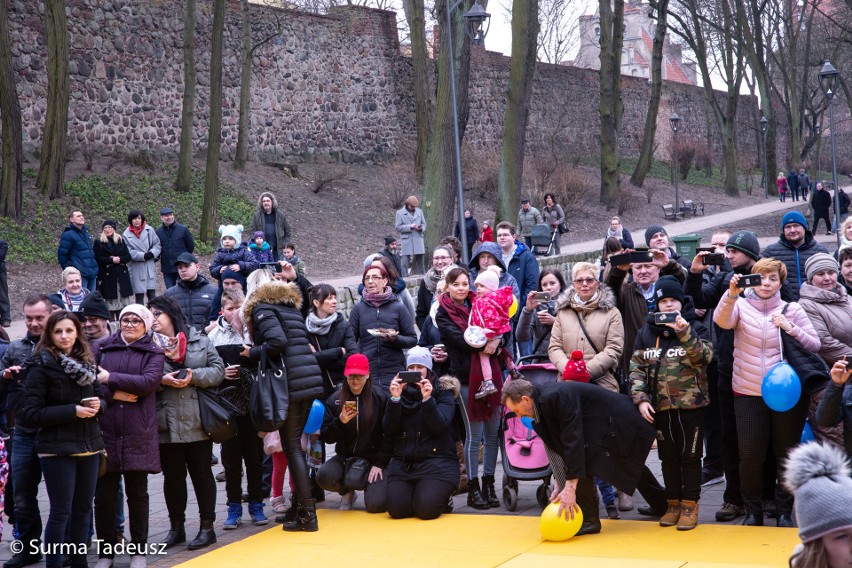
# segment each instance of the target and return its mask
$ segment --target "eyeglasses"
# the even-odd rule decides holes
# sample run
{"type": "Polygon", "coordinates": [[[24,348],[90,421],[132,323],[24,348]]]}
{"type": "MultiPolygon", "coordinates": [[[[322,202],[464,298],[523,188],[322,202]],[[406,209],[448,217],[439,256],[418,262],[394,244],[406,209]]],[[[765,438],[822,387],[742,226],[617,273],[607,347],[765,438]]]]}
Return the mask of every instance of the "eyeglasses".
{"type": "Polygon", "coordinates": [[[140,319],[130,318],[124,318],[120,320],[120,324],[124,327],[136,327],[145,323],[140,319]]]}
{"type": "Polygon", "coordinates": [[[382,276],[381,276],[368,275],[364,277],[364,281],[381,280],[386,279],[382,276]]]}
{"type": "Polygon", "coordinates": [[[355,375],[351,375],[347,377],[347,380],[351,382],[360,382],[368,380],[368,376],[362,375],[363,376],[355,375]]]}
{"type": "Polygon", "coordinates": [[[586,278],[578,278],[572,281],[576,284],[583,284],[590,285],[597,281],[597,279],[590,277],[586,278]]]}
{"type": "Polygon", "coordinates": [[[433,256],[433,260],[448,260],[452,257],[446,255],[443,255],[439,256],[433,256]]]}

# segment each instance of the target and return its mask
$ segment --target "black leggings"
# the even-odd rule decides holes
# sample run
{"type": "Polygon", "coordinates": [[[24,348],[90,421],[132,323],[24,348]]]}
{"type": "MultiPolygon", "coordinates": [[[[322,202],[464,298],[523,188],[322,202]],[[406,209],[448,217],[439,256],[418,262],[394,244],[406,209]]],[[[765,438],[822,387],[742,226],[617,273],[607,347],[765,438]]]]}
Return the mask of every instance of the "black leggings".
{"type": "Polygon", "coordinates": [[[390,479],[387,485],[387,511],[392,518],[399,519],[415,516],[422,520],[430,520],[439,517],[445,509],[449,499],[455,489],[452,484],[444,481],[430,479],[410,480],[390,479]]]}
{"type": "Polygon", "coordinates": [[[152,290],[148,289],[145,293],[135,293],[135,299],[136,303],[144,305],[145,303],[144,301],[147,294],[147,299],[150,300],[156,297],[156,289],[152,290]]]}
{"type": "Polygon", "coordinates": [[[658,454],[661,461],[663,478],[665,484],[666,496],[669,500],[685,500],[696,501],[700,498],[701,488],[701,462],[703,446],[703,425],[705,412],[703,408],[695,409],[658,411],[655,415],[654,425],[657,430],[658,454]]]}
{"type": "Polygon", "coordinates": [[[227,503],[240,503],[242,494],[242,464],[245,463],[248,496],[250,503],[263,502],[262,482],[263,440],[257,435],[257,431],[252,424],[249,416],[242,416],[237,418],[237,425],[238,435],[221,443],[221,458],[225,473],[227,503]]]}
{"type": "Polygon", "coordinates": [[[189,443],[168,443],[160,444],[160,453],[164,482],[164,494],[170,521],[184,523],[186,519],[186,509],[188,496],[186,478],[188,472],[194,489],[198,506],[200,520],[215,521],[216,494],[217,490],[211,463],[212,441],[198,441],[189,443]]]}
{"type": "Polygon", "coordinates": [[[304,452],[301,447],[301,438],[312,401],[290,402],[288,409],[288,417],[279,432],[283,450],[287,459],[290,476],[294,484],[296,495],[300,501],[305,502],[313,498],[312,495],[309,474],[304,452]]]}
{"type": "MultiPolygon", "coordinates": [[[[342,495],[352,489],[345,486],[344,479],[345,475],[344,460],[342,456],[335,455],[320,466],[316,474],[316,482],[323,490],[336,492],[342,495]]],[[[387,482],[385,476],[383,478],[368,484],[364,492],[364,504],[367,511],[371,513],[382,513],[386,511],[386,502],[387,482]]]]}

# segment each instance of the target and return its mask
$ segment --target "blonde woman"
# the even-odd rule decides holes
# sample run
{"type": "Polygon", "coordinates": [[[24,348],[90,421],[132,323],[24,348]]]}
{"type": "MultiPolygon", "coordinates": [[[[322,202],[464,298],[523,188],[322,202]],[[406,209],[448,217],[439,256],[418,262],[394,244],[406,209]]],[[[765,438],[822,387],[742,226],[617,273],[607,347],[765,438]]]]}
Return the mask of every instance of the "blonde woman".
{"type": "Polygon", "coordinates": [[[83,300],[90,292],[83,287],[83,282],[81,273],[77,268],[69,266],[62,271],[62,283],[63,287],[54,294],[49,296],[53,305],[57,306],[64,310],[71,311],[78,311],[83,300]]]}
{"type": "Polygon", "coordinates": [[[97,289],[106,301],[114,320],[117,320],[121,309],[133,302],[133,292],[128,265],[131,260],[130,252],[123,238],[116,231],[117,225],[115,220],[105,220],[102,226],[102,232],[99,239],[94,242],[93,247],[99,270],[97,280],[97,289]]]}
{"type": "Polygon", "coordinates": [[[778,175],[776,179],[776,185],[778,189],[779,197],[780,201],[784,202],[786,197],[787,192],[789,188],[786,176],[782,170],[778,175]]]}

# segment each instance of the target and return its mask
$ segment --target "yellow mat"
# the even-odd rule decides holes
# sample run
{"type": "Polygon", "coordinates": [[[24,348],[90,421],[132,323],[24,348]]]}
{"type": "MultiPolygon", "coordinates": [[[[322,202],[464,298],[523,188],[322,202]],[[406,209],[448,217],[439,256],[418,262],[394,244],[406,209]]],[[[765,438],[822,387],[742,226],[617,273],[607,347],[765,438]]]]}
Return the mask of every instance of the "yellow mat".
{"type": "Polygon", "coordinates": [[[602,534],[578,537],[561,543],[543,542],[538,535],[538,517],[450,514],[433,521],[392,520],[385,515],[372,515],[359,511],[320,510],[319,515],[320,531],[315,533],[285,533],[279,526],[210,552],[179,565],[186,568],[241,566],[256,568],[291,566],[320,567],[341,565],[349,568],[387,566],[450,567],[479,568],[500,566],[505,568],[581,566],[585,568],[749,568],[786,566],[790,553],[799,541],[795,529],[714,525],[700,525],[692,531],[680,532],[673,528],[662,528],[653,522],[629,521],[604,521],[602,534]]]}

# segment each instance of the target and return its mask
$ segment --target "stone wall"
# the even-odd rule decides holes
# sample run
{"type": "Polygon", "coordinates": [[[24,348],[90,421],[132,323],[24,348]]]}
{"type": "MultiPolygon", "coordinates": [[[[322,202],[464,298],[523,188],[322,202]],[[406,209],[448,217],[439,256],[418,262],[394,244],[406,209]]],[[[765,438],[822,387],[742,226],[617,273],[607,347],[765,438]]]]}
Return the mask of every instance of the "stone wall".
{"type": "MultiPolygon", "coordinates": [[[[251,5],[252,41],[276,35],[254,54],[250,130],[250,155],[266,161],[369,161],[395,154],[403,144],[411,144],[415,132],[410,59],[400,56],[395,13],[350,6],[341,7],[324,16],[251,5]]],[[[156,158],[176,155],[179,143],[183,69],[182,49],[183,2],[178,0],[66,0],[70,41],[71,100],[68,126],[72,149],[88,148],[98,154],[147,152],[156,158]]],[[[532,147],[549,143],[555,136],[567,157],[594,160],[598,154],[598,84],[596,71],[538,63],[527,140],[532,147]]],[[[24,148],[31,155],[38,151],[46,103],[46,49],[43,31],[43,3],[35,0],[10,0],[10,26],[24,125],[24,148]]],[[[471,84],[470,115],[465,144],[496,152],[501,136],[510,58],[474,49],[471,84]]],[[[222,158],[232,158],[237,141],[241,39],[239,1],[228,0],[225,34],[222,158]]],[[[682,116],[682,135],[703,142],[706,130],[701,88],[665,83],[658,135],[661,156],[667,155],[671,136],[667,118],[673,111],[682,116]]],[[[196,116],[193,130],[195,151],[204,151],[208,120],[210,31],[212,26],[211,2],[199,1],[196,30],[196,116]]],[[[636,155],[647,106],[648,82],[625,76],[623,129],[620,143],[623,155],[636,155]]],[[[758,148],[753,125],[755,98],[744,97],[740,104],[739,145],[744,154],[754,156],[758,148]]],[[[717,155],[721,149],[718,135],[714,133],[717,155]]],[[[779,137],[779,148],[785,148],[784,134],[779,137]]]]}

